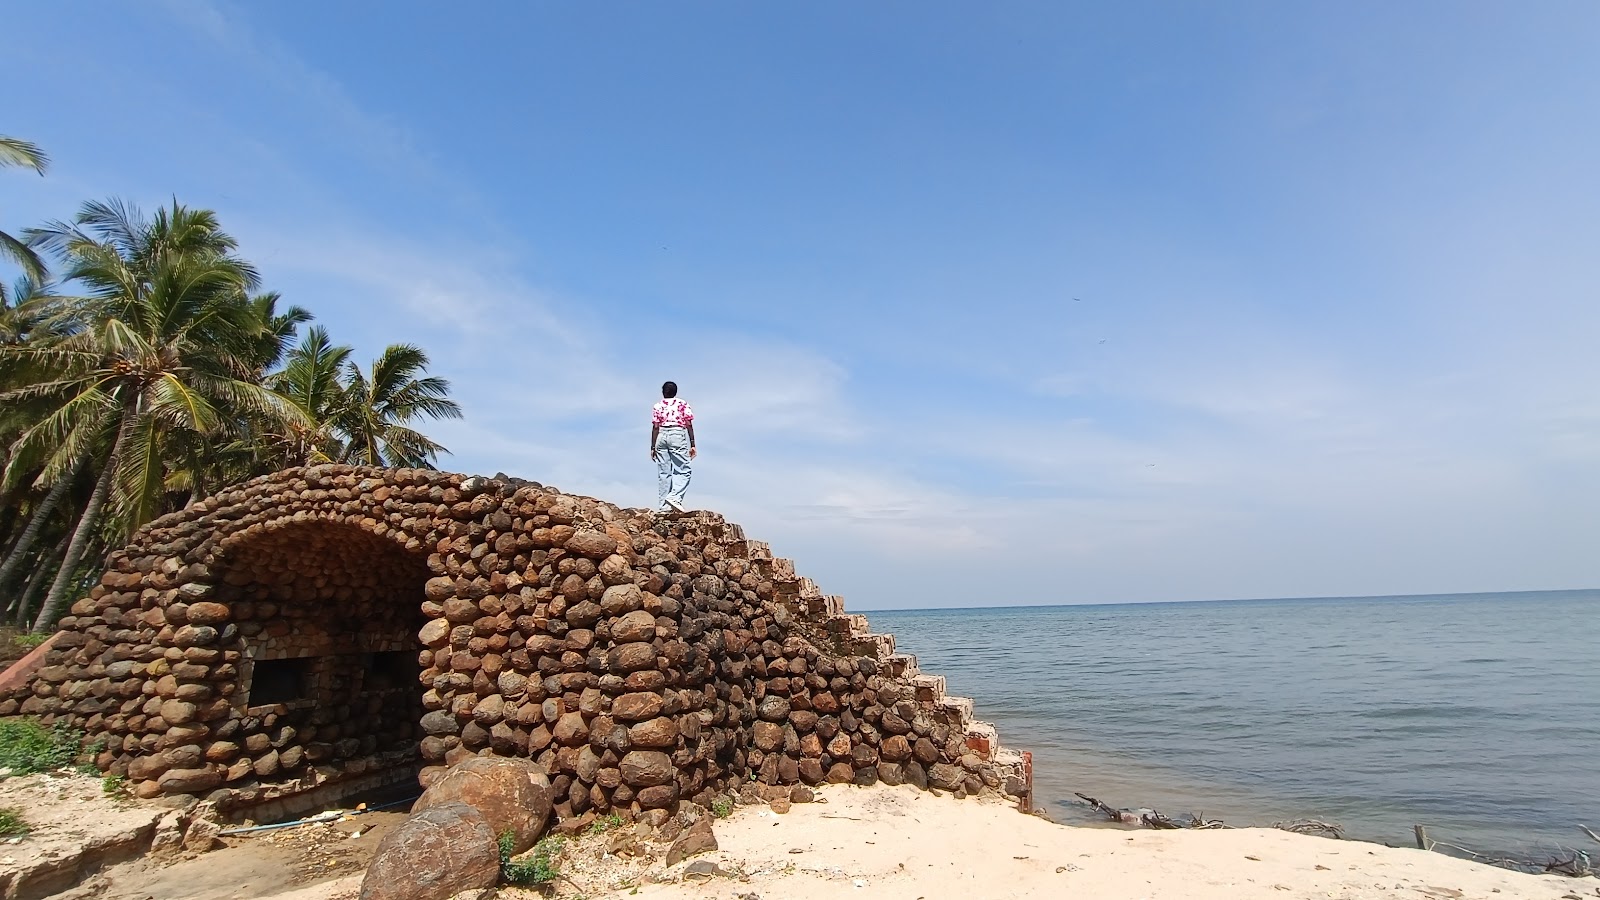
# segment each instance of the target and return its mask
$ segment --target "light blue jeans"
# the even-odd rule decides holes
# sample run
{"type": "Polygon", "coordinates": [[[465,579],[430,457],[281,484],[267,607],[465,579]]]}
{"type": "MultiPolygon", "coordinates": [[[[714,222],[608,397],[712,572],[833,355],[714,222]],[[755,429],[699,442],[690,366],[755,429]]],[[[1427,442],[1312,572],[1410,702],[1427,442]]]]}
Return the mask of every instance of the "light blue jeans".
{"type": "Polygon", "coordinates": [[[684,496],[691,479],[690,446],[687,429],[680,427],[664,427],[659,430],[655,446],[658,475],[658,508],[665,508],[667,497],[683,504],[684,496]]]}

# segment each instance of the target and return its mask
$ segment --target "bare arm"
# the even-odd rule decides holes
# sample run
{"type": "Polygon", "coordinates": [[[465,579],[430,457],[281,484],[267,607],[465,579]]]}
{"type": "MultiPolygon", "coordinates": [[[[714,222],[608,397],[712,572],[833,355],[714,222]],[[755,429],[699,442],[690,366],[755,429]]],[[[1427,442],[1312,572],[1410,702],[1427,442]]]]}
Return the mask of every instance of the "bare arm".
{"type": "Polygon", "coordinates": [[[686,426],[690,444],[690,454],[691,460],[697,456],[696,440],[693,423],[691,422],[686,426]]]}
{"type": "Polygon", "coordinates": [[[656,446],[659,430],[659,426],[653,423],[650,438],[650,448],[651,458],[655,459],[658,454],[656,446]]]}

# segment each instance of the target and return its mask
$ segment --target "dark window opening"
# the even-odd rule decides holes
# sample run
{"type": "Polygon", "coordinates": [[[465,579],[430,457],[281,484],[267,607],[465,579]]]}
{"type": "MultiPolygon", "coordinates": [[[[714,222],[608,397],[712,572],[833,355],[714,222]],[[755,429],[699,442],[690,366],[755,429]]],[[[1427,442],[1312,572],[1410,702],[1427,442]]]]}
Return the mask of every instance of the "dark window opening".
{"type": "Polygon", "coordinates": [[[366,691],[378,691],[416,687],[421,670],[416,651],[389,651],[367,654],[365,687],[366,691]]]}
{"type": "Polygon", "coordinates": [[[298,701],[309,698],[310,666],[312,659],[278,659],[274,660],[259,660],[254,663],[249,705],[260,706],[298,701]]]}

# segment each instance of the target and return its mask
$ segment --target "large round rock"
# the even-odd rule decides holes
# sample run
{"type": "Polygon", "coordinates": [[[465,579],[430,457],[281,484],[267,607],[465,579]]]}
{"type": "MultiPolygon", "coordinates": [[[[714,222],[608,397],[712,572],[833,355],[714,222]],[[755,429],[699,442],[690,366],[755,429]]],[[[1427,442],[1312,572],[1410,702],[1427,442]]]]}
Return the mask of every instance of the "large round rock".
{"type": "Polygon", "coordinates": [[[460,892],[495,887],[500,875],[498,850],[495,832],[483,814],[463,803],[447,803],[412,815],[382,840],[369,866],[360,890],[360,900],[447,900],[460,892]]]}
{"type": "Polygon", "coordinates": [[[464,804],[477,810],[485,819],[495,836],[510,831],[515,841],[515,852],[522,852],[533,846],[546,828],[552,809],[551,788],[545,772],[531,760],[501,757],[471,757],[457,764],[431,784],[413,807],[415,813],[450,804],[464,804]]]}

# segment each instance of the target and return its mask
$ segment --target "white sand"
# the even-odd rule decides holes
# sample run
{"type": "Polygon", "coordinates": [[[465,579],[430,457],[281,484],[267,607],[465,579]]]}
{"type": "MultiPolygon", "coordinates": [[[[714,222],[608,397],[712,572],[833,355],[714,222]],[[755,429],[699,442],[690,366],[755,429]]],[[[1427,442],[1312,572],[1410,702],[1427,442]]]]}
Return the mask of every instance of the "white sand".
{"type": "MultiPolygon", "coordinates": [[[[831,786],[820,792],[829,802],[797,805],[782,817],[762,808],[742,808],[715,826],[721,850],[696,858],[712,860],[734,875],[680,883],[646,884],[609,893],[586,891],[588,898],[664,898],[796,900],[858,896],[875,900],[943,900],[947,898],[1090,898],[1097,900],[1293,898],[1432,898],[1600,898],[1600,880],[1528,875],[1423,851],[1297,835],[1270,829],[1198,831],[1134,831],[1060,826],[1000,804],[933,796],[910,788],[831,786]]],[[[562,885],[562,897],[583,890],[584,885],[562,885]]]]}

